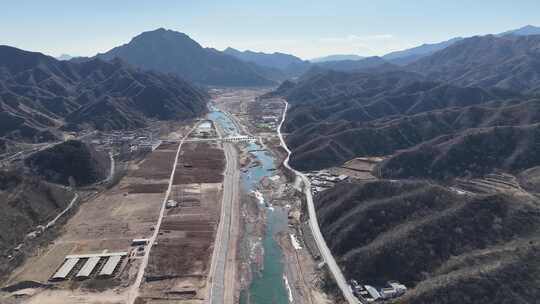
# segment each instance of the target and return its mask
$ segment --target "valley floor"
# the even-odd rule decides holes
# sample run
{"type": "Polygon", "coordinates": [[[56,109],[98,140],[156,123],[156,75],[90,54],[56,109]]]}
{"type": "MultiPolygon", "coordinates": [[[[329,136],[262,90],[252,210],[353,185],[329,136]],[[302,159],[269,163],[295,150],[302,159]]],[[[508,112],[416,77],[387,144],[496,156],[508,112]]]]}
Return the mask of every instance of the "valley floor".
{"type": "MultiPolygon", "coordinates": [[[[310,230],[304,223],[301,199],[303,195],[295,189],[294,180],[290,181],[289,174],[281,165],[287,154],[281,147],[279,138],[276,131],[285,105],[280,99],[258,101],[257,98],[267,92],[265,90],[223,90],[216,93],[215,104],[230,117],[244,134],[259,137],[263,145],[263,152],[271,156],[275,167],[269,177],[263,179],[257,187],[259,197],[251,193],[245,193],[252,198],[242,201],[242,210],[244,229],[242,238],[245,245],[240,247],[241,252],[239,253],[240,281],[246,296],[239,303],[267,303],[272,299],[256,287],[259,282],[256,276],[262,276],[264,281],[265,272],[252,271],[265,264],[265,253],[261,248],[267,227],[256,227],[262,221],[267,226],[276,226],[274,216],[266,211],[273,208],[279,208],[287,213],[286,226],[273,236],[281,250],[280,261],[283,265],[283,280],[279,280],[276,284],[283,284],[287,294],[283,304],[288,302],[312,304],[335,303],[322,289],[325,281],[325,273],[318,268],[319,258],[315,244],[305,244],[311,242],[310,230]],[[263,205],[257,204],[257,201],[264,201],[263,205]]],[[[244,165],[248,167],[255,165],[253,154],[259,152],[251,151],[246,158],[253,160],[244,165]]],[[[267,286],[269,290],[275,287],[267,286]]]]}
{"type": "Polygon", "coordinates": [[[165,201],[172,200],[178,202],[166,208],[160,229],[145,266],[145,280],[139,291],[135,290],[136,303],[149,303],[155,299],[185,298],[194,295],[202,302],[206,296],[206,277],[219,214],[222,189],[223,151],[216,143],[195,142],[185,143],[180,152],[176,173],[170,176],[179,146],[178,139],[189,133],[192,127],[184,126],[171,133],[172,141],[164,141],[150,154],[141,161],[131,162],[126,175],[116,186],[81,204],[78,211],[65,225],[60,236],[48,245],[40,249],[10,276],[5,286],[31,286],[32,288],[16,288],[15,292],[1,294],[1,303],[126,303],[134,300],[132,289],[148,246],[147,240],[151,238],[165,201]],[[108,259],[102,257],[87,278],[79,278],[78,273],[88,260],[83,258],[67,275],[67,279],[56,282],[50,280],[64,262],[66,256],[76,254],[106,254],[115,252],[126,253],[116,268],[112,277],[105,278],[99,275],[108,259]]]}
{"type": "Polygon", "coordinates": [[[153,151],[141,160],[129,162],[126,175],[113,187],[95,195],[80,204],[79,209],[65,224],[59,237],[40,249],[12,273],[4,286],[17,286],[0,294],[0,303],[83,303],[90,304],[137,303],[266,303],[274,295],[266,291],[279,290],[282,296],[280,303],[326,304],[336,302],[331,289],[324,291],[327,273],[319,268],[320,258],[303,215],[302,196],[281,166],[285,155],[276,132],[277,122],[273,117],[280,117],[284,103],[277,99],[264,104],[255,100],[266,90],[224,90],[215,92],[213,104],[229,117],[239,134],[259,138],[256,151],[250,143],[220,143],[217,138],[231,135],[217,121],[204,120],[195,125],[174,128],[153,151]],[[70,255],[125,253],[112,276],[104,277],[99,274],[105,267],[108,258],[99,258],[98,263],[85,278],[77,276],[91,259],[83,256],[63,280],[50,280],[70,255]],[[276,278],[266,278],[262,265],[269,260],[280,272],[276,278]],[[264,177],[255,184],[250,174],[261,171],[264,177]],[[260,279],[273,285],[259,290],[256,281],[260,279]],[[271,167],[261,166],[259,155],[271,161],[271,167]],[[276,228],[276,233],[267,234],[268,230],[276,228]],[[272,243],[271,252],[264,241],[272,243]]]}

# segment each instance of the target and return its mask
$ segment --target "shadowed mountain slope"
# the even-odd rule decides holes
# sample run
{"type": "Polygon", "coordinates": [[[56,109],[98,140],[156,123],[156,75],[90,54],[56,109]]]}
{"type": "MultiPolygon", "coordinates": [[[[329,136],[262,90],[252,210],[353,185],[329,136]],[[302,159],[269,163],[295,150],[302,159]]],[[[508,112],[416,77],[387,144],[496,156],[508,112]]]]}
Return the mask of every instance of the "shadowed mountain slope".
{"type": "Polygon", "coordinates": [[[375,74],[329,72],[294,85],[288,85],[277,90],[291,103],[284,129],[288,134],[287,141],[293,151],[290,162],[300,169],[317,169],[340,164],[356,156],[389,155],[400,149],[411,147],[444,134],[451,134],[471,128],[490,126],[523,124],[538,122],[538,100],[521,99],[521,95],[499,89],[464,88],[442,83],[426,81],[421,75],[405,72],[392,72],[375,74]]]}
{"type": "Polygon", "coordinates": [[[108,62],[98,59],[94,59],[79,63],[60,61],[39,53],[29,52],[6,46],[0,46],[0,121],[1,127],[0,136],[15,139],[20,139],[38,142],[54,139],[54,130],[60,128],[94,127],[102,129],[124,129],[143,126],[148,118],[159,119],[180,119],[194,117],[205,111],[206,93],[176,77],[137,70],[118,60],[108,62]],[[104,114],[107,120],[104,124],[104,114]]]}
{"type": "Polygon", "coordinates": [[[448,82],[462,86],[498,87],[521,92],[540,93],[540,35],[526,36],[509,35],[500,37],[490,35],[486,36],[468,38],[458,42],[430,56],[417,61],[408,66],[407,69],[425,75],[431,79],[448,82]]]}
{"type": "Polygon", "coordinates": [[[74,182],[77,185],[85,185],[97,182],[105,179],[109,173],[110,163],[109,156],[103,152],[96,151],[88,145],[80,141],[70,140],[36,153],[25,160],[26,165],[34,172],[41,176],[48,181],[65,185],[69,185],[74,182]]]}
{"type": "Polygon", "coordinates": [[[0,257],[0,277],[6,275],[14,266],[16,262],[8,258],[14,248],[22,242],[27,234],[35,230],[38,225],[44,225],[67,207],[74,195],[62,187],[45,182],[37,177],[24,174],[11,170],[0,170],[0,204],[2,211],[2,215],[0,218],[0,250],[3,254],[0,257]]]}
{"type": "Polygon", "coordinates": [[[522,298],[534,302],[535,292],[503,293],[497,292],[511,285],[518,290],[533,288],[540,278],[540,257],[537,253],[540,228],[540,202],[534,199],[498,194],[465,196],[427,182],[389,181],[376,181],[364,183],[343,183],[330,190],[323,192],[316,198],[317,212],[322,231],[329,246],[348,277],[364,283],[378,285],[390,280],[398,280],[413,289],[396,302],[415,303],[510,303],[522,298]],[[452,296],[446,297],[441,295],[453,290],[452,296]]]}
{"type": "Polygon", "coordinates": [[[356,156],[390,155],[401,149],[407,149],[442,135],[461,134],[469,129],[499,126],[523,126],[538,123],[537,110],[538,100],[536,94],[540,85],[540,36],[530,35],[526,36],[510,35],[499,37],[491,35],[464,39],[454,43],[450,46],[401,69],[388,70],[381,68],[362,73],[344,73],[320,70],[314,71],[295,82],[286,82],[273,93],[287,99],[291,105],[284,126],[285,131],[290,133],[287,140],[293,151],[290,163],[301,169],[318,169],[339,164],[356,156]]]}
{"type": "Polygon", "coordinates": [[[493,127],[467,131],[459,134],[440,137],[407,150],[400,151],[385,161],[380,165],[381,176],[393,178],[424,178],[447,179],[455,177],[471,177],[482,176],[497,170],[514,173],[526,169],[540,165],[540,124],[522,126],[515,126],[493,127]]]}
{"type": "Polygon", "coordinates": [[[299,170],[316,170],[340,165],[358,156],[386,156],[371,173],[375,176],[389,179],[366,182],[356,181],[353,177],[326,190],[316,189],[315,203],[320,227],[328,245],[348,279],[354,279],[363,284],[380,286],[391,280],[398,280],[409,288],[406,295],[389,303],[427,304],[474,303],[536,303],[539,295],[540,271],[540,199],[540,100],[537,95],[539,86],[539,36],[516,35],[475,37],[457,41],[400,69],[375,69],[362,73],[348,73],[314,70],[297,81],[284,83],[269,96],[282,96],[290,103],[284,127],[287,143],[292,151],[290,164],[299,170]]]}

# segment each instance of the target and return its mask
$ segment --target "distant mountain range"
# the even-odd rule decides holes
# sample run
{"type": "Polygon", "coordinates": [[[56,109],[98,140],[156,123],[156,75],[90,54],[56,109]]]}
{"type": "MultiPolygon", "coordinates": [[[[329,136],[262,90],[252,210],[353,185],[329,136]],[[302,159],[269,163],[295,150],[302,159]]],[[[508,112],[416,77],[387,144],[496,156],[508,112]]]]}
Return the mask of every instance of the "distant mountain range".
{"type": "Polygon", "coordinates": [[[89,127],[105,130],[118,129],[126,129],[144,126],[149,118],[158,119],[178,119],[194,117],[205,111],[206,93],[177,77],[138,70],[119,60],[108,61],[93,59],[78,63],[67,61],[60,61],[40,53],[30,52],[6,46],[0,46],[0,137],[36,142],[54,140],[56,130],[89,127]]]}
{"type": "Polygon", "coordinates": [[[57,60],[66,61],[66,60],[70,60],[74,58],[75,57],[68,54],[61,54],[60,56],[56,57],[57,60]]]}
{"type": "Polygon", "coordinates": [[[423,58],[409,65],[407,69],[426,75],[430,78],[463,86],[478,86],[485,87],[494,86],[522,92],[540,93],[540,35],[528,36],[507,35],[498,37],[491,35],[464,39],[428,57],[423,58]]]}
{"type": "MultiPolygon", "coordinates": [[[[464,38],[454,38],[440,43],[426,44],[413,48],[401,51],[393,52],[381,57],[364,57],[356,55],[332,55],[315,59],[310,61],[305,61],[293,55],[282,53],[266,53],[250,51],[240,51],[230,47],[221,52],[211,48],[205,48],[185,34],[160,28],[156,30],[145,32],[135,37],[128,43],[96,56],[103,59],[110,60],[117,57],[135,66],[148,70],[166,73],[171,73],[199,84],[214,86],[265,86],[274,85],[286,79],[297,78],[307,71],[315,67],[340,71],[361,71],[381,65],[388,69],[393,66],[404,66],[448,47],[464,38]]],[[[540,31],[536,27],[528,26],[523,28],[503,33],[505,35],[531,35],[540,31]]],[[[75,58],[74,61],[88,60],[83,58],[75,58]]]]}
{"type": "Polygon", "coordinates": [[[261,66],[243,61],[212,48],[205,48],[185,34],[161,28],[156,30],[145,32],[135,37],[128,43],[114,48],[102,54],[97,54],[97,58],[108,60],[119,58],[135,66],[148,70],[164,73],[171,73],[199,84],[221,86],[263,86],[272,85],[276,83],[273,79],[275,73],[261,66]]]}
{"type": "MultiPolygon", "coordinates": [[[[465,38],[460,37],[456,37],[445,41],[437,43],[425,44],[412,48],[399,51],[395,51],[382,56],[382,58],[390,63],[398,65],[405,65],[413,62],[419,59],[430,55],[436,52],[452,45],[457,42],[458,42],[465,38]]],[[[519,36],[540,35],[540,27],[536,27],[531,25],[528,25],[521,28],[504,32],[496,35],[498,36],[511,35],[519,36]]],[[[366,58],[358,55],[331,55],[323,57],[317,58],[309,61],[316,63],[330,61],[339,61],[360,60],[366,58]]]]}
{"type": "Polygon", "coordinates": [[[335,54],[337,55],[332,55],[310,59],[309,61],[313,63],[320,63],[330,61],[335,61],[354,60],[360,60],[366,57],[352,54],[335,54]]]}
{"type": "Polygon", "coordinates": [[[390,63],[379,57],[348,57],[349,59],[343,59],[339,54],[338,57],[329,56],[328,60],[323,60],[316,62],[304,61],[295,56],[281,53],[275,53],[271,54],[248,51],[241,52],[231,48],[227,48],[224,52],[246,62],[253,63],[271,69],[275,71],[273,79],[280,80],[302,77],[304,73],[310,74],[316,71],[332,70],[339,71],[363,71],[378,67],[385,65],[395,67],[390,63]],[[334,58],[334,60],[329,59],[334,58]]]}
{"type": "MultiPolygon", "coordinates": [[[[381,57],[365,57],[357,55],[331,55],[313,59],[308,62],[290,54],[276,53],[271,54],[248,51],[241,52],[231,48],[226,49],[224,52],[244,61],[253,63],[270,68],[281,71],[282,75],[276,74],[273,79],[278,80],[282,80],[286,78],[298,77],[307,71],[312,75],[314,67],[321,71],[327,70],[344,71],[365,71],[374,68],[390,70],[405,66],[449,47],[465,39],[461,37],[457,37],[438,43],[426,44],[416,47],[400,51],[392,52],[381,57]]],[[[499,36],[527,36],[540,34],[540,27],[526,26],[519,29],[509,31],[496,35],[499,36]]]]}
{"type": "Polygon", "coordinates": [[[462,40],[464,38],[458,37],[443,42],[431,44],[424,44],[420,46],[400,51],[392,52],[383,56],[382,58],[392,63],[401,65],[405,65],[409,63],[413,62],[423,57],[428,56],[453,44],[458,41],[462,40]]]}
{"type": "Polygon", "coordinates": [[[348,58],[342,56],[326,58],[317,63],[310,63],[295,56],[281,53],[269,54],[228,48],[223,52],[203,47],[183,33],[162,29],[142,33],[126,44],[91,58],[73,58],[68,61],[62,61],[37,53],[26,52],[5,46],[0,48],[0,84],[1,126],[0,137],[7,139],[23,138],[32,141],[47,141],[56,137],[54,130],[61,129],[74,129],[86,126],[108,129],[123,129],[143,126],[147,118],[169,119],[173,117],[192,117],[203,111],[205,94],[180,78],[184,78],[205,85],[228,86],[262,86],[273,85],[288,78],[295,78],[302,85],[292,90],[296,92],[330,70],[338,71],[379,73],[393,71],[413,72],[439,83],[447,83],[457,87],[497,87],[528,94],[540,93],[540,82],[538,78],[538,40],[534,34],[540,33],[540,27],[527,26],[493,36],[456,38],[437,44],[429,44],[379,57],[369,57],[356,60],[329,60],[348,58]],[[146,103],[154,96],[161,96],[150,107],[146,103]],[[167,76],[157,73],[168,73],[176,76],[167,76]],[[128,64],[142,69],[132,68],[128,64]]]}
{"type": "Polygon", "coordinates": [[[537,116],[537,102],[534,95],[540,92],[540,72],[539,65],[540,36],[487,36],[468,38],[409,65],[392,70],[374,67],[367,73],[346,73],[321,70],[295,83],[286,83],[276,91],[291,103],[285,126],[286,131],[291,133],[287,141],[293,149],[291,163],[301,169],[318,169],[339,164],[356,156],[389,155],[400,149],[412,147],[441,135],[464,131],[471,128],[505,125],[518,126],[540,122],[537,116]],[[527,119],[509,119],[517,112],[527,119]]]}
{"type": "Polygon", "coordinates": [[[224,53],[235,57],[243,61],[253,63],[265,67],[279,70],[284,73],[284,77],[295,77],[299,76],[306,71],[310,66],[309,62],[303,60],[293,55],[281,53],[273,53],[271,54],[259,52],[253,52],[248,50],[242,52],[230,47],[223,51],[224,53]]]}
{"type": "MultiPolygon", "coordinates": [[[[344,71],[379,71],[402,70],[416,72],[436,81],[450,83],[457,86],[498,87],[528,93],[540,92],[540,81],[534,75],[539,61],[537,53],[538,41],[533,35],[540,32],[539,27],[527,26],[493,36],[474,37],[465,39],[456,38],[437,44],[429,44],[403,51],[390,53],[382,57],[370,57],[357,60],[329,60],[347,58],[342,56],[326,58],[318,63],[310,63],[292,55],[280,53],[267,54],[248,51],[241,52],[230,47],[223,52],[203,47],[184,34],[163,29],[142,33],[127,44],[95,56],[111,63],[88,58],[73,58],[71,62],[57,61],[49,57],[2,47],[0,57],[0,101],[4,110],[0,113],[4,127],[0,133],[0,137],[15,138],[21,137],[39,141],[55,138],[51,131],[60,126],[72,128],[85,123],[103,128],[125,128],[141,126],[147,114],[160,116],[153,109],[142,107],[134,112],[133,103],[119,98],[123,94],[135,97],[133,90],[111,94],[100,93],[93,97],[92,88],[77,92],[82,87],[96,85],[96,75],[113,75],[109,82],[130,80],[140,82],[139,76],[149,82],[146,91],[163,89],[163,86],[178,86],[172,78],[136,70],[119,61],[112,61],[115,57],[144,69],[174,74],[202,84],[233,86],[271,85],[287,78],[296,78],[308,71],[304,78],[329,70],[344,71]],[[20,56],[24,58],[24,66],[15,67],[13,59],[20,56]],[[24,108],[12,106],[14,101],[25,104],[24,108]]],[[[182,110],[194,115],[200,111],[200,106],[189,104],[182,110]]],[[[203,95],[195,89],[190,89],[191,97],[198,101],[203,95]]],[[[119,89],[111,86],[104,90],[119,89]]],[[[179,81],[183,87],[190,85],[179,81]]],[[[182,90],[170,94],[179,94],[182,90]]]]}
{"type": "MultiPolygon", "coordinates": [[[[158,29],[153,31],[145,32],[135,37],[127,44],[115,48],[96,57],[107,60],[119,58],[133,65],[149,70],[175,74],[202,85],[225,86],[263,86],[274,85],[288,78],[296,78],[315,66],[328,69],[348,71],[353,70],[364,70],[387,62],[377,57],[365,58],[361,60],[335,61],[327,60],[315,64],[292,55],[281,53],[271,53],[254,52],[249,50],[241,51],[229,47],[222,52],[209,48],[204,48],[188,36],[182,33],[163,29],[158,29]]],[[[76,61],[85,60],[76,57],[76,61]]]]}

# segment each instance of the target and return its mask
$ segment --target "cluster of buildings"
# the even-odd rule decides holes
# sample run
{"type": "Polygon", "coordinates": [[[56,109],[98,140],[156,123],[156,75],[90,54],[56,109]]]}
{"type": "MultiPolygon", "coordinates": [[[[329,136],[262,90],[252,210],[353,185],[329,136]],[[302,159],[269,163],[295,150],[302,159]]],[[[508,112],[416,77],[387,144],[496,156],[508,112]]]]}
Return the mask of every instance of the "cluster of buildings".
{"type": "Polygon", "coordinates": [[[276,130],[280,123],[282,116],[283,102],[279,99],[265,99],[264,102],[256,102],[253,109],[251,111],[254,118],[250,120],[252,124],[259,129],[276,130]]]}
{"type": "Polygon", "coordinates": [[[204,138],[212,138],[217,136],[217,135],[213,126],[213,122],[209,120],[200,123],[197,127],[193,135],[193,137],[204,138]]]}
{"type": "Polygon", "coordinates": [[[276,130],[280,122],[280,117],[276,115],[264,115],[262,116],[261,116],[256,125],[258,128],[265,129],[276,130]]]}
{"type": "Polygon", "coordinates": [[[137,130],[135,131],[116,131],[105,133],[100,133],[91,139],[91,143],[98,146],[107,147],[112,147],[117,148],[119,153],[130,153],[138,151],[153,151],[160,143],[159,137],[150,130],[137,130]]]}
{"type": "Polygon", "coordinates": [[[350,177],[346,175],[338,175],[329,173],[327,170],[322,170],[320,171],[315,171],[306,173],[306,175],[310,181],[312,189],[312,194],[316,194],[323,191],[333,187],[336,183],[347,180],[350,177]]]}
{"type": "Polygon", "coordinates": [[[396,298],[401,296],[405,294],[407,290],[406,286],[396,281],[392,281],[388,282],[386,286],[377,288],[370,285],[361,285],[355,280],[351,280],[350,285],[354,293],[357,297],[365,299],[369,302],[382,301],[396,298]]]}

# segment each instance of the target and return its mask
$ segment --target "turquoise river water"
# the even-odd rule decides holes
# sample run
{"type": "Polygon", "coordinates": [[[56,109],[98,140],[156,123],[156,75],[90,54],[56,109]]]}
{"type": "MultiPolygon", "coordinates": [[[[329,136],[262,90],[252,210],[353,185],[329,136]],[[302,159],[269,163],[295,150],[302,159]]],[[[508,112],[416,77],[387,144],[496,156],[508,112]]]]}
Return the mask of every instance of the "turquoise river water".
{"type": "MultiPolygon", "coordinates": [[[[289,293],[285,284],[284,277],[284,267],[282,262],[283,254],[281,248],[273,236],[287,228],[287,211],[280,207],[266,203],[263,208],[267,219],[264,237],[263,235],[262,244],[264,251],[263,269],[258,269],[257,265],[252,265],[253,278],[248,288],[241,291],[240,298],[240,304],[289,304],[289,293]]],[[[260,164],[260,165],[248,168],[246,172],[242,172],[242,183],[243,191],[249,193],[257,190],[257,187],[263,178],[273,175],[271,170],[275,168],[274,159],[267,151],[259,151],[264,148],[257,142],[249,143],[247,148],[260,164]]],[[[236,126],[227,115],[214,108],[209,115],[210,118],[219,124],[224,131],[229,135],[236,135],[240,133],[236,126]]]]}

